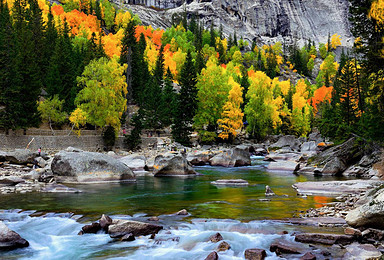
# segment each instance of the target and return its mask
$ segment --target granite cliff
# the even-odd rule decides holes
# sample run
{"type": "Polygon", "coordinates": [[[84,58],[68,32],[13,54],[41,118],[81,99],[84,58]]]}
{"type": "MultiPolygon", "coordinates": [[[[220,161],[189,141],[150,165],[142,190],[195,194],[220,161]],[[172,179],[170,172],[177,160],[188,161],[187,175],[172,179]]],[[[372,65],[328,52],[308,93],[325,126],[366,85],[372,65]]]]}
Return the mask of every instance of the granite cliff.
{"type": "Polygon", "coordinates": [[[338,33],[342,38],[342,45],[347,46],[351,46],[353,41],[348,20],[348,6],[349,4],[347,0],[305,0],[195,0],[191,1],[177,0],[126,0],[122,2],[116,0],[112,0],[118,5],[124,8],[132,9],[142,20],[144,24],[152,24],[152,26],[164,28],[171,24],[172,15],[183,13],[185,9],[188,14],[199,14],[200,19],[206,27],[210,27],[212,21],[217,28],[222,23],[224,34],[229,35],[236,31],[239,38],[242,37],[250,42],[254,39],[260,42],[279,41],[284,41],[291,42],[295,40],[304,41],[310,39],[316,42],[326,42],[329,34],[338,33]]]}

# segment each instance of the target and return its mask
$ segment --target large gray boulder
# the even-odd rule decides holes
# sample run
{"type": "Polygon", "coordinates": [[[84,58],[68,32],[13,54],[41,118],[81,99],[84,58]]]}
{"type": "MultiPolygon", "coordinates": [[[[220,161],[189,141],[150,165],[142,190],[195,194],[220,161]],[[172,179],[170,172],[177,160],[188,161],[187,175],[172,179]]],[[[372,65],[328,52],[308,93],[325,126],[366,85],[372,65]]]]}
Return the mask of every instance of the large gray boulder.
{"type": "Polygon", "coordinates": [[[117,181],[135,181],[135,176],[131,169],[123,163],[107,155],[99,153],[89,152],[73,152],[61,151],[55,155],[51,165],[51,169],[55,177],[58,182],[79,182],[83,183],[92,182],[117,181]]]}
{"type": "Polygon", "coordinates": [[[127,220],[115,219],[108,227],[108,234],[113,238],[119,238],[125,236],[123,235],[131,234],[134,236],[144,236],[158,233],[163,227],[158,225],[150,224],[142,222],[127,220]]]}
{"type": "Polygon", "coordinates": [[[209,164],[209,160],[215,155],[210,151],[206,150],[207,151],[197,151],[188,153],[186,158],[190,164],[198,166],[209,164]]]}
{"type": "Polygon", "coordinates": [[[316,152],[317,150],[317,145],[315,141],[307,141],[309,142],[304,142],[301,146],[301,152],[305,153],[312,152],[316,152]]]}
{"type": "Polygon", "coordinates": [[[29,246],[29,242],[21,237],[19,234],[11,230],[1,221],[0,222],[0,251],[3,250],[10,250],[18,248],[21,248],[29,246]]]}
{"type": "Polygon", "coordinates": [[[175,155],[172,157],[165,157],[161,155],[160,155],[155,158],[155,162],[153,168],[154,168],[153,173],[155,177],[164,176],[181,176],[196,175],[196,172],[188,161],[183,156],[179,155],[175,155]]]}
{"type": "Polygon", "coordinates": [[[146,158],[144,155],[136,154],[133,154],[117,159],[122,162],[130,168],[131,170],[136,171],[142,171],[146,170],[146,158]]]}
{"type": "Polygon", "coordinates": [[[232,167],[243,166],[247,166],[251,165],[251,161],[250,157],[249,148],[245,146],[238,146],[234,148],[229,150],[225,150],[221,153],[220,153],[213,157],[209,160],[211,166],[217,166],[232,167]]]}
{"type": "Polygon", "coordinates": [[[324,167],[321,172],[321,175],[330,175],[334,176],[337,175],[341,175],[347,168],[347,166],[343,159],[339,158],[340,157],[335,157],[331,159],[324,165],[324,167]]]}
{"type": "Polygon", "coordinates": [[[292,172],[292,173],[300,169],[299,168],[300,164],[294,161],[279,161],[277,162],[270,162],[267,168],[270,171],[277,171],[292,172]]]}
{"type": "Polygon", "coordinates": [[[14,151],[8,152],[5,155],[5,160],[15,164],[23,164],[34,163],[34,159],[38,156],[38,153],[36,152],[32,152],[31,150],[23,149],[15,149],[14,151]]]}
{"type": "Polygon", "coordinates": [[[353,210],[349,211],[346,217],[346,220],[349,225],[355,227],[368,227],[384,229],[384,188],[381,188],[371,196],[364,199],[367,201],[363,205],[359,206],[353,210]]]}
{"type": "Polygon", "coordinates": [[[370,244],[364,244],[354,243],[350,245],[349,244],[346,248],[346,252],[347,251],[343,257],[343,259],[347,260],[348,259],[381,259],[382,254],[374,245],[370,244]]]}
{"type": "Polygon", "coordinates": [[[294,151],[300,151],[301,142],[294,136],[292,135],[283,135],[285,136],[281,136],[277,142],[272,144],[270,147],[275,148],[289,148],[294,151]]]}

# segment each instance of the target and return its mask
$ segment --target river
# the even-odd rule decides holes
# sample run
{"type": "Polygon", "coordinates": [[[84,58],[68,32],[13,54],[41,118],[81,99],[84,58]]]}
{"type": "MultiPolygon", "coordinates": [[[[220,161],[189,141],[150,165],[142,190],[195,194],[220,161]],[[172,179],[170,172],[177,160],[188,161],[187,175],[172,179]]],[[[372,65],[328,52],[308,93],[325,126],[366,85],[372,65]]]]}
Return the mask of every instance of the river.
{"type": "MultiPolygon", "coordinates": [[[[83,192],[77,194],[65,193],[30,193],[1,195],[0,200],[0,217],[8,226],[30,242],[30,247],[0,254],[0,259],[203,259],[218,246],[212,242],[207,243],[209,236],[219,231],[232,248],[220,254],[220,259],[243,259],[245,248],[263,248],[268,250],[271,243],[277,238],[293,243],[294,237],[290,235],[293,231],[307,228],[294,226],[279,221],[290,217],[294,214],[312,207],[319,207],[335,199],[318,196],[299,197],[290,185],[303,181],[330,180],[325,178],[317,179],[312,176],[299,176],[288,173],[272,173],[265,170],[266,163],[259,158],[253,158],[252,166],[235,168],[207,167],[196,167],[197,172],[204,174],[193,178],[168,178],[138,177],[137,183],[72,185],[83,192]],[[160,224],[166,228],[158,234],[155,240],[145,237],[141,237],[132,242],[115,242],[106,234],[88,234],[81,236],[77,235],[83,225],[97,220],[102,214],[107,214],[115,218],[146,220],[150,216],[160,216],[160,224]],[[211,184],[213,180],[239,178],[249,181],[250,186],[246,187],[218,187],[211,184]],[[264,194],[266,185],[270,186],[277,196],[267,199],[264,194]],[[191,214],[186,217],[171,215],[184,208],[191,214]],[[283,230],[289,231],[287,235],[278,234],[283,230]]],[[[268,259],[278,259],[275,254],[267,251],[268,259]]],[[[327,230],[332,233],[341,230],[327,230]]]]}

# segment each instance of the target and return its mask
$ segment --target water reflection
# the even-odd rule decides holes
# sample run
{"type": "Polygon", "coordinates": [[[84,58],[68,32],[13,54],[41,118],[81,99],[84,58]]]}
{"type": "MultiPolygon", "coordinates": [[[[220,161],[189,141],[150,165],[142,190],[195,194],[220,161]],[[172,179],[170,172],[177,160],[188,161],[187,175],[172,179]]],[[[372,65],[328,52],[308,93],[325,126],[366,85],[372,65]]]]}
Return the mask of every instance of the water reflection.
{"type": "Polygon", "coordinates": [[[197,171],[205,175],[192,178],[165,178],[139,177],[136,183],[108,184],[82,185],[72,185],[77,188],[83,190],[83,193],[75,194],[42,194],[38,193],[24,194],[12,194],[2,195],[0,199],[1,208],[7,209],[18,208],[42,211],[64,212],[69,211],[79,214],[86,215],[91,218],[97,218],[101,213],[112,214],[134,214],[138,212],[143,212],[149,215],[171,214],[185,207],[195,218],[229,218],[247,221],[258,219],[278,219],[291,217],[295,211],[304,210],[313,207],[318,207],[325,203],[331,202],[332,198],[318,196],[305,198],[297,197],[291,185],[296,182],[313,181],[315,177],[307,176],[298,176],[286,173],[271,173],[264,171],[263,161],[258,161],[251,167],[231,168],[209,167],[197,167],[197,171]],[[240,178],[246,180],[251,184],[247,187],[217,187],[209,182],[219,179],[229,179],[231,178],[240,178]],[[264,194],[265,190],[265,185],[269,185],[278,196],[266,199],[264,194]]]}

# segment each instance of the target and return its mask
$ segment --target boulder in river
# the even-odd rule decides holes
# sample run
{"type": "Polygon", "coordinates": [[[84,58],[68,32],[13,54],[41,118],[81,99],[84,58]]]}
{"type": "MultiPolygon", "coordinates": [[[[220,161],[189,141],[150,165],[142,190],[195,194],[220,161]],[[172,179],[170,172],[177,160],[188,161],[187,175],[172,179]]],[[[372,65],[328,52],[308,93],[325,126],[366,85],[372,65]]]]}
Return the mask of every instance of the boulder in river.
{"type": "Polygon", "coordinates": [[[91,152],[73,152],[61,151],[55,155],[51,167],[53,173],[58,182],[79,182],[83,183],[92,182],[115,181],[135,181],[135,175],[128,166],[114,158],[104,154],[91,152]]]}
{"type": "Polygon", "coordinates": [[[189,215],[188,211],[185,209],[183,209],[174,214],[176,215],[180,215],[184,216],[189,215]]]}
{"type": "Polygon", "coordinates": [[[209,160],[215,155],[210,151],[204,150],[206,151],[197,151],[188,153],[186,158],[189,163],[196,166],[200,166],[204,165],[209,164],[209,160]]]}
{"type": "Polygon", "coordinates": [[[347,166],[343,159],[340,159],[340,158],[336,156],[328,161],[324,166],[324,167],[321,172],[321,175],[334,175],[332,176],[341,175],[347,168],[347,166]]]}
{"type": "Polygon", "coordinates": [[[278,161],[276,162],[270,162],[267,168],[270,171],[277,171],[292,172],[292,173],[300,169],[300,164],[296,162],[292,161],[278,161]]]}
{"type": "Polygon", "coordinates": [[[146,166],[146,158],[144,155],[137,154],[133,154],[117,159],[122,162],[130,168],[131,170],[136,171],[144,171],[147,169],[146,166]]]}
{"type": "Polygon", "coordinates": [[[206,260],[218,260],[219,258],[219,257],[216,251],[214,251],[210,253],[205,259],[206,260]]]}
{"type": "Polygon", "coordinates": [[[315,260],[317,259],[315,255],[313,253],[309,252],[305,253],[300,259],[301,260],[315,260]]]}
{"type": "Polygon", "coordinates": [[[300,252],[295,248],[291,245],[286,244],[281,242],[277,242],[270,245],[270,251],[272,252],[276,252],[277,255],[286,254],[300,254],[300,252]]]}
{"type": "Polygon", "coordinates": [[[0,251],[3,250],[9,250],[26,247],[29,246],[29,242],[21,237],[19,234],[14,231],[13,231],[6,226],[1,220],[0,223],[0,251]]]}
{"type": "Polygon", "coordinates": [[[142,222],[127,220],[116,219],[115,221],[114,219],[112,224],[108,226],[108,234],[113,238],[120,238],[130,233],[135,236],[144,236],[158,233],[163,227],[158,225],[150,224],[142,222]]]}
{"type": "Polygon", "coordinates": [[[354,227],[368,227],[379,228],[384,229],[384,188],[382,188],[373,193],[372,196],[369,197],[367,202],[360,206],[350,211],[349,212],[346,217],[346,220],[348,224],[354,227]]]}
{"type": "Polygon", "coordinates": [[[275,196],[276,195],[269,186],[270,185],[266,185],[265,197],[266,196],[275,196]]]}
{"type": "Polygon", "coordinates": [[[226,251],[230,249],[231,247],[227,242],[223,241],[219,244],[219,245],[217,249],[219,252],[226,251]]]}
{"type": "Polygon", "coordinates": [[[241,145],[229,150],[225,150],[221,153],[219,153],[210,159],[210,165],[213,166],[236,167],[241,166],[247,166],[251,165],[250,153],[249,152],[249,147],[241,145]]]}
{"type": "Polygon", "coordinates": [[[355,241],[355,237],[354,236],[346,235],[332,234],[312,233],[304,233],[300,234],[295,235],[295,241],[303,243],[311,243],[329,245],[339,244],[344,245],[349,244],[355,241]]]}
{"type": "Polygon", "coordinates": [[[209,238],[211,242],[216,243],[223,240],[223,238],[221,234],[219,233],[217,233],[213,235],[209,238]]]}
{"type": "Polygon", "coordinates": [[[245,250],[244,256],[246,260],[264,260],[266,256],[266,251],[263,249],[249,249],[245,250]]]}
{"type": "Polygon", "coordinates": [[[184,157],[180,155],[176,155],[170,158],[165,157],[161,155],[160,155],[156,157],[155,162],[153,168],[154,168],[153,173],[155,177],[164,176],[185,176],[196,175],[196,171],[193,168],[184,157]]]}

